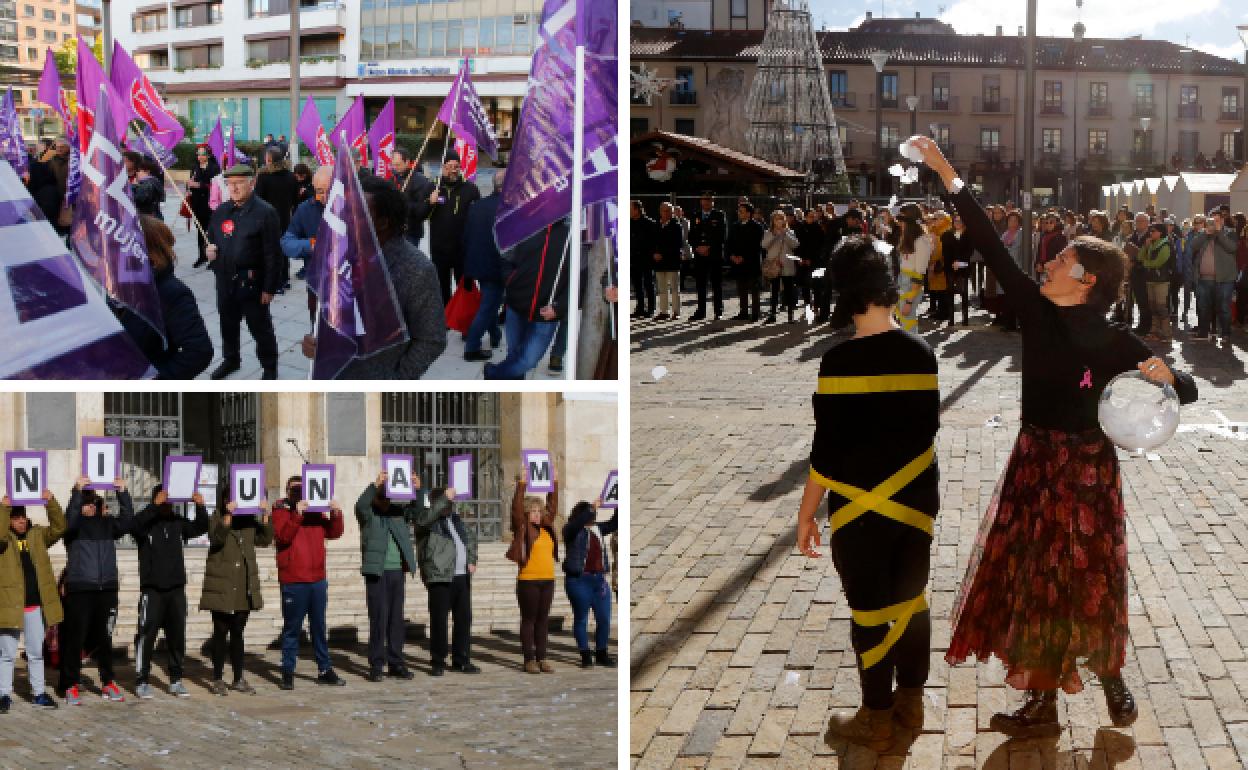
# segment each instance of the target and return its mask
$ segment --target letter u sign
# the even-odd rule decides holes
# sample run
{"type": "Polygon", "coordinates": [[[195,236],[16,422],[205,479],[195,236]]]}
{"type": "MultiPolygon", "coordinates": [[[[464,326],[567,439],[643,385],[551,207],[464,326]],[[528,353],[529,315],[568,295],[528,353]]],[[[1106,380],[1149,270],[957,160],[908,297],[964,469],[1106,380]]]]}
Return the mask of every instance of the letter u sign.
{"type": "Polygon", "coordinates": [[[234,515],[254,515],[262,512],[261,504],[265,499],[265,470],[263,464],[236,464],[230,466],[230,501],[235,503],[236,507],[234,511],[234,515]]]}

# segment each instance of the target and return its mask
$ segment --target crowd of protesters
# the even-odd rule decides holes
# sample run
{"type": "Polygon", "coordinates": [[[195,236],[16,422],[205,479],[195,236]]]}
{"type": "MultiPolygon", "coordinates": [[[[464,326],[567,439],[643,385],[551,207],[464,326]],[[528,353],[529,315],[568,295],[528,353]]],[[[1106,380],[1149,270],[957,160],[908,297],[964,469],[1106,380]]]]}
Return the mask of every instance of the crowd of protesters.
{"type": "MultiPolygon", "coordinates": [[[[899,323],[911,329],[921,300],[927,299],[925,320],[930,323],[969,326],[972,307],[989,314],[991,327],[1017,332],[1019,322],[1005,292],[966,237],[961,219],[946,204],[908,203],[891,208],[859,202],[814,204],[807,209],[783,204],[769,209],[742,196],[731,213],[717,207],[714,194],[707,192],[691,214],[671,202],[660,202],[652,217],[641,201],[631,201],[631,274],[635,303],[631,317],[655,323],[681,319],[685,296],[695,308],[688,321],[722,320],[733,307],[732,297],[725,303],[724,283],[735,285],[735,312],[728,320],[773,324],[782,316],[789,323],[824,324],[836,289],[829,268],[831,254],[847,235],[868,235],[887,244],[903,294],[898,304],[899,323]],[[694,278],[692,298],[687,297],[686,278],[694,278]]],[[[1014,263],[1035,279],[1075,236],[1091,235],[1121,247],[1130,259],[1123,297],[1113,308],[1111,317],[1153,342],[1171,341],[1181,329],[1195,340],[1220,340],[1226,346],[1233,326],[1243,327],[1248,318],[1248,219],[1225,206],[1179,222],[1165,209],[1090,211],[1086,216],[1057,207],[1035,213],[1030,254],[1023,254],[1023,212],[1010,203],[984,206],[1014,263]]]]}

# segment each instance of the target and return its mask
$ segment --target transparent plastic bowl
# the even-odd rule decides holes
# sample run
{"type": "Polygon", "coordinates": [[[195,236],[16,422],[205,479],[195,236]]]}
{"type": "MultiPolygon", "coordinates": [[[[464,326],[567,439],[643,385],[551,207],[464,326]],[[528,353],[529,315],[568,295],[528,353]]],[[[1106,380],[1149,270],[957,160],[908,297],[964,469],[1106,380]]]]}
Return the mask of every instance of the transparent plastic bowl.
{"type": "Polygon", "coordinates": [[[1152,382],[1136,370],[1118,375],[1104,389],[1098,405],[1098,418],[1101,428],[1114,444],[1125,450],[1138,452],[1154,449],[1162,445],[1174,435],[1179,424],[1179,399],[1173,388],[1168,384],[1152,382]]]}

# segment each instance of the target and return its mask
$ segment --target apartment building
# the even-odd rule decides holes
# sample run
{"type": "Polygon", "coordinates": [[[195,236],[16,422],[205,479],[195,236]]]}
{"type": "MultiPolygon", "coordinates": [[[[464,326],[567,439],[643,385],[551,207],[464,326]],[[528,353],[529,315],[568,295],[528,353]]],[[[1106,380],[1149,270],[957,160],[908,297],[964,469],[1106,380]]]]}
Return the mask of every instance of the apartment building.
{"type": "Polygon", "coordinates": [[[60,120],[37,104],[38,77],[44,65],[46,48],[60,48],[64,41],[75,37],[79,28],[79,4],[71,0],[0,0],[0,68],[4,73],[0,78],[0,90],[12,86],[24,136],[32,139],[42,134],[55,134],[61,131],[60,120]]]}

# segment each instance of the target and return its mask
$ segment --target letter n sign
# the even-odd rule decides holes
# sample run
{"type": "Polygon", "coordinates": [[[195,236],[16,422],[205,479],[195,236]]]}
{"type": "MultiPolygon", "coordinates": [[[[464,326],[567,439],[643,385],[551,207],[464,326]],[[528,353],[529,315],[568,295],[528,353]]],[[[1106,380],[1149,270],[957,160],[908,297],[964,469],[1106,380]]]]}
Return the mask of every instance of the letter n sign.
{"type": "Polygon", "coordinates": [[[553,491],[555,478],[553,464],[549,451],[540,449],[525,449],[522,453],[528,492],[537,493],[548,493],[553,491]]]}
{"type": "Polygon", "coordinates": [[[265,499],[265,467],[261,464],[232,464],[230,468],[230,500],[236,504],[234,515],[254,515],[262,512],[261,502],[265,499]]]}
{"type": "Polygon", "coordinates": [[[47,451],[10,451],[5,453],[6,477],[6,490],[12,505],[41,506],[45,504],[42,495],[43,490],[48,487],[47,472],[47,451]]]}
{"type": "Polygon", "coordinates": [[[334,496],[335,465],[330,464],[305,464],[302,469],[303,481],[303,497],[307,504],[307,510],[313,512],[327,512],[331,510],[330,504],[334,496]]]}

